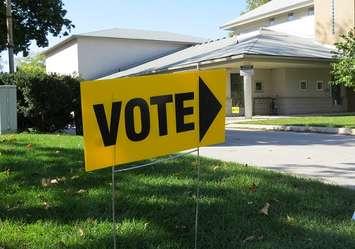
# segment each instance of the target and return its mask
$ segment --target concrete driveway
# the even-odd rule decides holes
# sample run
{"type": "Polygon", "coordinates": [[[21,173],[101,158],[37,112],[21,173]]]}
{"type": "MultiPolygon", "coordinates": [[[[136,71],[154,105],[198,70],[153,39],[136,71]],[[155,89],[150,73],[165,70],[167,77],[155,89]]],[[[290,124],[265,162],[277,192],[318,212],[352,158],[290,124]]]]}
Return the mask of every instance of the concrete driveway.
{"type": "Polygon", "coordinates": [[[265,168],[308,177],[313,177],[323,181],[349,187],[355,189],[355,136],[330,135],[326,134],[306,133],[279,132],[251,131],[243,130],[228,129],[226,143],[222,145],[201,148],[200,153],[203,156],[228,161],[253,165],[265,168]]]}

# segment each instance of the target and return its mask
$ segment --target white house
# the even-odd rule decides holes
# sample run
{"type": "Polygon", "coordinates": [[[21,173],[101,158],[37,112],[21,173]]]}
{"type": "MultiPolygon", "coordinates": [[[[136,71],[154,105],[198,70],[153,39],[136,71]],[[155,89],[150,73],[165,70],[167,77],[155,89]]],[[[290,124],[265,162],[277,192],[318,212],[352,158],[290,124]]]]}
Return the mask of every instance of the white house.
{"type": "Polygon", "coordinates": [[[202,38],[194,37],[168,32],[151,31],[131,29],[120,29],[116,28],[114,29],[104,30],[100,31],[73,35],[47,50],[43,53],[45,57],[46,69],[48,73],[71,74],[78,74],[85,79],[94,79],[118,72],[154,59],[173,53],[204,41],[202,38]]]}
{"type": "Polygon", "coordinates": [[[225,68],[229,73],[225,82],[227,95],[226,104],[227,115],[244,115],[249,118],[254,114],[295,114],[355,111],[355,95],[353,90],[340,87],[330,87],[330,63],[334,60],[332,52],[335,48],[333,44],[338,39],[339,35],[355,27],[355,0],[273,0],[224,24],[221,28],[233,32],[235,36],[199,44],[160,58],[109,76],[104,78],[130,77],[128,76],[191,70],[204,70],[214,68],[225,68]]]}

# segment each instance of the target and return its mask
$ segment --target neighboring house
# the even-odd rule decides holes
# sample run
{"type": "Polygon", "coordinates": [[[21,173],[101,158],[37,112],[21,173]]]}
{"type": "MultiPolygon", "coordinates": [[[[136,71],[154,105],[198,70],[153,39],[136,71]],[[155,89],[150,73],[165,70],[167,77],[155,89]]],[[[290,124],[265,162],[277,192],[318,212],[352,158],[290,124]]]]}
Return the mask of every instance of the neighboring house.
{"type": "Polygon", "coordinates": [[[341,87],[330,87],[330,64],[333,60],[334,43],[341,33],[349,30],[355,26],[355,0],[273,0],[223,25],[223,29],[234,32],[235,36],[199,44],[146,63],[122,72],[118,72],[105,78],[127,77],[127,76],[201,69],[224,68],[229,72],[225,83],[227,95],[226,104],[227,115],[245,115],[248,119],[254,114],[292,114],[323,113],[355,111],[355,96],[352,90],[341,87]]]}
{"type": "Polygon", "coordinates": [[[85,79],[94,79],[118,72],[143,63],[147,61],[161,57],[186,48],[192,45],[200,43],[205,39],[167,32],[115,28],[115,29],[104,30],[100,31],[73,35],[47,50],[43,53],[45,57],[46,69],[48,73],[73,74],[78,74],[85,79]]]}

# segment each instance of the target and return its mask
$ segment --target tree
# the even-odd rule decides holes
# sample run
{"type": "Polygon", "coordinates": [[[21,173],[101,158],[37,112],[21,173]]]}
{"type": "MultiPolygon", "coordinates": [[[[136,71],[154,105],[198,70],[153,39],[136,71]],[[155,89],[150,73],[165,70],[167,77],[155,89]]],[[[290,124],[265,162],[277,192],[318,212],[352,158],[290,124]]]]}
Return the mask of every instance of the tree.
{"type": "Polygon", "coordinates": [[[248,0],[246,1],[247,3],[247,11],[253,10],[254,9],[270,1],[271,0],[248,0]]]}
{"type": "MultiPolygon", "coordinates": [[[[28,55],[30,43],[34,39],[39,47],[44,47],[48,46],[48,42],[47,35],[59,36],[63,35],[64,36],[68,35],[71,30],[74,26],[70,20],[65,18],[67,12],[64,8],[64,5],[61,0],[12,0],[12,11],[14,27],[13,34],[14,32],[14,49],[15,53],[23,52],[24,56],[28,55]]],[[[0,30],[3,31],[7,30],[6,25],[6,10],[4,1],[0,1],[0,30]]],[[[7,32],[0,32],[0,52],[6,49],[6,38],[7,32]]]]}
{"type": "Polygon", "coordinates": [[[336,62],[331,64],[331,74],[333,79],[332,82],[333,85],[342,85],[346,87],[352,87],[355,91],[355,29],[351,29],[347,34],[341,36],[340,41],[335,44],[336,48],[335,56],[336,62]]]}
{"type": "Polygon", "coordinates": [[[45,59],[43,55],[39,54],[31,57],[23,58],[21,58],[17,63],[17,71],[27,73],[44,73],[46,72],[45,63],[45,59]]]}

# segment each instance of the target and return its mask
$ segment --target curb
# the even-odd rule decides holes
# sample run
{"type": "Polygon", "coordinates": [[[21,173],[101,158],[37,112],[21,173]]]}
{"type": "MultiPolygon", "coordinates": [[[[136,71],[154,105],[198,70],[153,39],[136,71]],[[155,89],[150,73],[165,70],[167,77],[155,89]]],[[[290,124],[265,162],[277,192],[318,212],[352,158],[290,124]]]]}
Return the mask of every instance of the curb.
{"type": "Polygon", "coordinates": [[[321,133],[332,134],[347,135],[351,135],[355,136],[355,129],[347,128],[334,128],[322,127],[300,126],[293,126],[271,125],[264,125],[242,124],[237,124],[233,123],[235,124],[229,124],[225,127],[229,128],[248,129],[256,130],[273,131],[281,131],[302,132],[321,133]]]}

